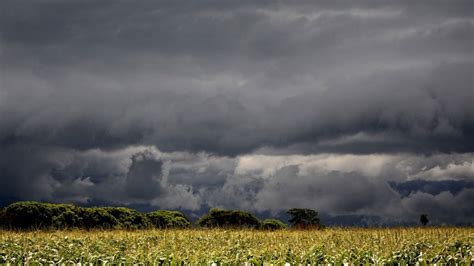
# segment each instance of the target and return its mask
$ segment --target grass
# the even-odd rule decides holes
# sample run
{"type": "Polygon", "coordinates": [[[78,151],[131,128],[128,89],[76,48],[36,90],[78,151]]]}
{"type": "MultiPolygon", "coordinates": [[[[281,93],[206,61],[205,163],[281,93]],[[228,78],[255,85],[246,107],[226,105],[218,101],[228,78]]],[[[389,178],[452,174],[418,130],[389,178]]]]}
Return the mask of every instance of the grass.
{"type": "Polygon", "coordinates": [[[411,264],[456,263],[468,265],[474,263],[473,251],[474,237],[474,228],[435,227],[425,228],[391,228],[387,229],[329,228],[322,230],[303,231],[293,230],[267,231],[211,229],[115,231],[84,231],[80,230],[60,231],[38,231],[26,232],[0,231],[0,263],[22,264],[27,263],[92,263],[96,264],[113,263],[137,263],[173,265],[180,264],[243,264],[248,263],[258,265],[283,264],[313,264],[322,263],[340,264],[344,263],[355,264],[411,264]]]}

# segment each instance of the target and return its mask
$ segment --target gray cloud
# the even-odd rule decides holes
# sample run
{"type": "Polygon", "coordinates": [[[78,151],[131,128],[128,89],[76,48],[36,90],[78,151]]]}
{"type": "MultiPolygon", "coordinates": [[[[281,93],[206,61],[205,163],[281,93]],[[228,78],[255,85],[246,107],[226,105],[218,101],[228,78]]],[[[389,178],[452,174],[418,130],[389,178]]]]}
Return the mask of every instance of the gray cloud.
{"type": "MultiPolygon", "coordinates": [[[[27,158],[30,167],[24,167],[21,163],[12,165],[11,179],[2,184],[2,194],[15,198],[26,198],[59,202],[73,202],[86,205],[100,202],[104,204],[125,205],[145,204],[154,208],[181,209],[188,212],[197,213],[210,207],[238,208],[258,213],[271,213],[277,215],[293,207],[313,208],[328,216],[350,216],[368,219],[377,224],[416,223],[419,213],[429,213],[434,223],[461,223],[468,224],[474,222],[469,201],[474,183],[474,158],[472,154],[443,154],[428,156],[401,154],[350,155],[332,154],[304,155],[273,155],[251,154],[231,158],[201,153],[175,152],[162,152],[151,146],[136,146],[113,151],[92,150],[80,151],[53,150],[34,160],[27,158]]],[[[12,157],[13,161],[21,161],[20,157],[12,157]]]]}
{"type": "Polygon", "coordinates": [[[160,185],[160,179],[162,172],[162,162],[158,161],[153,158],[147,158],[147,154],[137,154],[132,157],[132,163],[129,169],[126,180],[124,185],[127,189],[125,192],[130,196],[134,198],[145,199],[149,199],[161,194],[163,189],[160,185]]]}
{"type": "MultiPolygon", "coordinates": [[[[2,0],[0,23],[0,196],[7,197],[88,202],[95,200],[127,204],[147,204],[196,210],[204,206],[236,207],[261,211],[277,211],[292,204],[313,206],[331,214],[375,215],[383,211],[378,202],[397,208],[402,205],[416,213],[419,201],[451,205],[459,203],[459,197],[470,197],[467,188],[455,195],[441,197],[420,191],[403,198],[388,185],[388,181],[404,182],[413,179],[440,181],[446,179],[471,181],[474,125],[473,92],[473,1],[401,1],[386,3],[375,1],[319,1],[284,2],[220,1],[184,2],[68,1],[45,0],[29,3],[2,0]],[[319,168],[299,174],[300,162],[273,170],[257,168],[243,174],[236,174],[241,158],[257,154],[276,158],[306,155],[318,162],[320,154],[373,156],[370,164],[377,164],[380,154],[406,158],[385,161],[375,180],[367,170],[355,172],[337,168],[322,172],[319,168]],[[403,161],[412,164],[414,173],[401,174],[394,165],[403,161]],[[341,202],[341,198],[350,198],[351,206],[341,202]],[[364,197],[369,187],[373,197],[364,197]],[[273,172],[271,180],[261,176],[273,172]],[[343,189],[351,179],[355,185],[343,189]]],[[[400,216],[407,217],[410,211],[401,211],[400,216]]],[[[456,216],[465,217],[465,211],[456,216]]]]}
{"type": "Polygon", "coordinates": [[[321,3],[282,4],[218,3],[201,4],[169,3],[74,2],[40,1],[33,4],[6,1],[4,10],[10,10],[2,19],[2,99],[0,109],[3,114],[0,135],[3,142],[25,142],[85,149],[144,144],[151,144],[166,150],[202,150],[226,154],[237,154],[265,146],[285,146],[308,142],[322,149],[347,152],[372,152],[398,149],[417,152],[448,151],[472,151],[473,145],[467,137],[473,133],[472,90],[472,20],[465,10],[471,3],[465,2],[410,5],[403,3],[383,5],[362,1],[348,5],[321,3]],[[375,143],[347,143],[336,147],[318,144],[322,141],[361,133],[380,136],[375,143]],[[419,6],[430,9],[430,15],[419,6]]]}

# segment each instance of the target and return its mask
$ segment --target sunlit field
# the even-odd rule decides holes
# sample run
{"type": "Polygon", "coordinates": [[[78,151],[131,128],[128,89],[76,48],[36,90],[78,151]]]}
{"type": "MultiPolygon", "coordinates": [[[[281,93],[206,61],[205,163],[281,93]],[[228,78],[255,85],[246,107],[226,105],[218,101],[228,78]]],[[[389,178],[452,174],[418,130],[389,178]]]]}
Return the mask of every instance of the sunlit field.
{"type": "Polygon", "coordinates": [[[42,231],[24,232],[0,231],[0,262],[13,264],[36,263],[75,263],[114,264],[121,263],[174,264],[245,264],[264,265],[289,263],[294,264],[339,264],[343,263],[356,264],[366,263],[375,264],[424,264],[456,263],[468,265],[473,263],[474,228],[419,228],[366,229],[350,228],[329,228],[322,230],[285,230],[271,231],[214,229],[111,231],[42,231]]]}

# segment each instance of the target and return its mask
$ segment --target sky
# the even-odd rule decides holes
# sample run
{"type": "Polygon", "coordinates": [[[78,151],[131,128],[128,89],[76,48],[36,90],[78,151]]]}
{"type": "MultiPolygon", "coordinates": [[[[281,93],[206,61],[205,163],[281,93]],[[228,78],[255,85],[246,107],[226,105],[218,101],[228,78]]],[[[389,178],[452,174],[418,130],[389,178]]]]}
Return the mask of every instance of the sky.
{"type": "Polygon", "coordinates": [[[310,208],[318,211],[326,223],[356,225],[418,224],[420,214],[426,213],[433,224],[474,224],[474,16],[474,2],[469,0],[435,1],[378,1],[372,0],[336,1],[78,1],[42,0],[34,1],[2,0],[0,5],[0,201],[4,204],[19,200],[75,203],[82,205],[118,205],[149,209],[178,209],[194,218],[213,207],[247,210],[261,216],[281,216],[290,208],[310,208]]]}

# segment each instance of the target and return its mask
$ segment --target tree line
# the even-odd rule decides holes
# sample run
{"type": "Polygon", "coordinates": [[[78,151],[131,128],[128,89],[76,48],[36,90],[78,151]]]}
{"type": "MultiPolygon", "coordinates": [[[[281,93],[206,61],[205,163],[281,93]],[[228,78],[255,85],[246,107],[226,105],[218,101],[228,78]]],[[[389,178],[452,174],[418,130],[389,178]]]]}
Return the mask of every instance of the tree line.
{"type": "MultiPolygon", "coordinates": [[[[125,207],[81,207],[71,204],[57,204],[25,201],[14,203],[0,210],[0,226],[5,229],[65,229],[69,228],[90,229],[145,229],[156,228],[160,229],[171,228],[190,228],[194,226],[182,212],[170,210],[160,210],[144,213],[125,207]]],[[[252,214],[244,211],[213,208],[206,214],[198,219],[195,226],[199,227],[220,228],[246,228],[266,230],[276,230],[290,227],[303,229],[312,228],[321,228],[318,212],[308,209],[291,209],[287,212],[290,216],[289,225],[278,219],[269,219],[261,220],[252,214]]]]}

